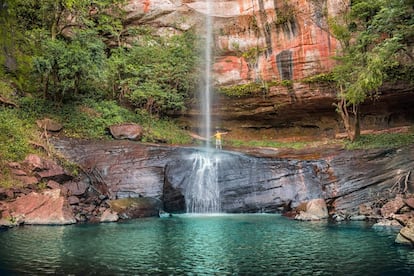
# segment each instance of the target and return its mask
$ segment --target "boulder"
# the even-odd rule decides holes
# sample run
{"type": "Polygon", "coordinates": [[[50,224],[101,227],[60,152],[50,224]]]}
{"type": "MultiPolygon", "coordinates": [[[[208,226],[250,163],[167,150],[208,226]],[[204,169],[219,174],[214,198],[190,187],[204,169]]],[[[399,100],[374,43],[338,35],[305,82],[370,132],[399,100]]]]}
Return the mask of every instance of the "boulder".
{"type": "Polygon", "coordinates": [[[119,220],[119,217],[117,213],[112,211],[113,210],[107,209],[102,213],[100,220],[100,222],[115,222],[119,220]]]}
{"type": "Polygon", "coordinates": [[[89,186],[87,183],[80,181],[82,182],[68,182],[64,184],[64,187],[67,188],[68,192],[69,195],[78,196],[83,195],[86,191],[89,186]]]}
{"type": "Polygon", "coordinates": [[[9,204],[8,208],[11,212],[13,217],[23,216],[25,224],[47,224],[58,225],[71,224],[76,222],[72,212],[66,199],[60,195],[60,189],[54,189],[52,190],[48,190],[41,193],[32,192],[29,194],[18,198],[9,204]]]}
{"type": "Polygon", "coordinates": [[[412,197],[410,198],[408,198],[404,200],[405,204],[412,209],[414,209],[414,198],[412,197]]]}
{"type": "Polygon", "coordinates": [[[39,156],[35,154],[29,154],[25,159],[23,162],[24,164],[28,166],[28,168],[32,170],[33,171],[37,171],[46,169],[46,167],[44,163],[44,160],[39,156]]]}
{"type": "Polygon", "coordinates": [[[309,221],[310,220],[319,220],[328,218],[328,211],[326,203],[324,199],[320,198],[318,199],[314,199],[307,202],[305,211],[300,211],[300,213],[294,218],[297,220],[309,221]]]}
{"type": "Polygon", "coordinates": [[[143,129],[140,125],[132,123],[126,123],[122,124],[119,124],[110,126],[109,129],[112,135],[115,139],[123,139],[136,140],[140,140],[142,137],[143,133],[143,129]]]}
{"type": "Polygon", "coordinates": [[[390,219],[380,219],[378,222],[373,225],[373,227],[389,227],[400,228],[402,227],[400,223],[396,220],[390,219]]]}
{"type": "Polygon", "coordinates": [[[412,218],[407,224],[406,226],[402,228],[396,238],[395,242],[401,244],[403,244],[414,245],[414,221],[412,218]]]}
{"type": "Polygon", "coordinates": [[[36,123],[38,126],[40,128],[44,130],[55,132],[59,132],[63,127],[63,125],[49,118],[45,118],[41,120],[37,120],[36,123]]]}
{"type": "Polygon", "coordinates": [[[80,203],[80,201],[78,197],[74,196],[69,196],[68,199],[68,203],[71,205],[75,205],[80,203]]]}
{"type": "Polygon", "coordinates": [[[63,182],[72,179],[72,176],[66,173],[64,169],[53,161],[48,159],[45,159],[39,156],[34,154],[30,154],[25,158],[24,163],[32,172],[35,172],[36,176],[41,180],[53,180],[59,182],[63,182]]]}
{"type": "Polygon", "coordinates": [[[404,200],[399,196],[398,195],[395,199],[391,200],[385,204],[384,205],[381,209],[381,215],[385,218],[391,218],[393,214],[396,214],[401,208],[405,206],[404,200]]]}
{"type": "Polygon", "coordinates": [[[109,201],[110,209],[118,213],[119,217],[124,218],[134,218],[149,217],[158,216],[161,209],[162,202],[158,199],[152,198],[147,197],[147,198],[142,197],[140,198],[126,198],[111,200],[109,201]]]}
{"type": "Polygon", "coordinates": [[[393,215],[393,219],[398,221],[401,225],[407,225],[410,220],[414,219],[414,212],[409,212],[411,213],[397,214],[393,215]]]}
{"type": "Polygon", "coordinates": [[[15,179],[19,181],[23,184],[24,187],[35,184],[37,184],[39,181],[36,177],[32,176],[15,176],[15,179]]]}

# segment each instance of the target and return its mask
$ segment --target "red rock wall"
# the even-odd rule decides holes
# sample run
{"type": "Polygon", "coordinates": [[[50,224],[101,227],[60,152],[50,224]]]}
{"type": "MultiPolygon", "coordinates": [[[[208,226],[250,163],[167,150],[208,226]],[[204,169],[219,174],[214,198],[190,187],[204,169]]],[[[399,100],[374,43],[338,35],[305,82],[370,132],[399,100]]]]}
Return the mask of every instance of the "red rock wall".
{"type": "Polygon", "coordinates": [[[209,11],[205,2],[188,0],[171,2],[167,0],[133,0],[126,7],[128,24],[133,25],[149,24],[158,27],[159,33],[172,32],[186,30],[194,26],[199,27],[201,36],[205,33],[202,26],[207,13],[213,16],[213,30],[215,42],[215,52],[214,77],[217,85],[228,85],[260,80],[300,79],[304,77],[327,71],[335,64],[331,58],[338,46],[337,42],[329,33],[326,21],[327,16],[333,16],[342,9],[340,4],[348,0],[241,0],[230,1],[218,0],[212,2],[212,7],[209,11]],[[254,53],[254,49],[258,49],[259,55],[254,54],[247,57],[249,52],[254,53]]]}
{"type": "Polygon", "coordinates": [[[331,58],[338,46],[337,42],[329,33],[326,21],[327,16],[333,16],[336,10],[329,7],[331,1],[293,0],[289,1],[263,0],[250,1],[240,0],[236,2],[239,6],[240,14],[229,18],[217,18],[216,23],[216,46],[223,55],[217,57],[216,70],[216,82],[223,85],[260,79],[268,80],[299,79],[312,75],[328,71],[335,63],[331,58]],[[233,57],[239,56],[250,66],[240,67],[238,75],[233,68],[237,67],[231,60],[241,63],[233,57]],[[254,48],[259,49],[259,55],[249,60],[245,58],[247,52],[254,48]]]}

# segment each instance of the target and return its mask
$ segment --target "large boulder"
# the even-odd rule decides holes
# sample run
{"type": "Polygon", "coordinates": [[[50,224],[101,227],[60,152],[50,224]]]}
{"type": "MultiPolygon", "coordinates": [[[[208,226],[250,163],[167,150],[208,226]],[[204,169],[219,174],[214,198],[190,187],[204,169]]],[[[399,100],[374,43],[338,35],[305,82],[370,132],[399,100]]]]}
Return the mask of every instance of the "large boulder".
{"type": "Polygon", "coordinates": [[[119,217],[127,219],[134,218],[149,217],[158,216],[162,206],[162,202],[154,198],[147,198],[141,197],[143,198],[126,198],[111,200],[109,201],[110,209],[118,213],[119,217]]]}
{"type": "Polygon", "coordinates": [[[123,124],[119,124],[110,126],[109,129],[112,135],[115,139],[123,139],[136,140],[140,140],[143,134],[143,129],[140,125],[132,123],[125,123],[123,124]]]}
{"type": "Polygon", "coordinates": [[[117,213],[112,211],[113,210],[107,209],[102,213],[102,214],[100,218],[100,222],[115,222],[119,220],[119,217],[117,213]]]}
{"type": "Polygon", "coordinates": [[[72,212],[66,199],[60,195],[60,189],[54,189],[52,190],[47,190],[41,193],[31,192],[30,194],[19,197],[15,201],[10,203],[8,207],[13,217],[23,217],[23,219],[25,224],[47,224],[58,225],[71,224],[76,222],[72,212]]]}
{"type": "Polygon", "coordinates": [[[402,208],[405,206],[405,203],[401,196],[397,196],[396,198],[389,201],[381,208],[381,215],[385,218],[390,218],[395,214],[402,208]]]}
{"type": "Polygon", "coordinates": [[[396,238],[395,242],[401,244],[414,245],[414,221],[412,218],[407,224],[406,226],[402,228],[396,238]]]}
{"type": "Polygon", "coordinates": [[[310,220],[319,220],[328,218],[328,211],[326,203],[324,199],[320,198],[318,199],[314,199],[307,202],[306,205],[305,211],[300,211],[300,213],[294,218],[297,220],[309,221],[310,220]]]}

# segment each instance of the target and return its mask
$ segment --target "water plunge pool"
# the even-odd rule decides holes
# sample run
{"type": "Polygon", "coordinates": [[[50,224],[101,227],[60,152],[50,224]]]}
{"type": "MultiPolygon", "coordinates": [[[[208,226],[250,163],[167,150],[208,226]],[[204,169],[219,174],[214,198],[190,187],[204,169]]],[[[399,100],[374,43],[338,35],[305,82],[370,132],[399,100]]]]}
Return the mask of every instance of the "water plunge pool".
{"type": "Polygon", "coordinates": [[[338,224],[332,224],[325,222],[303,222],[293,221],[278,215],[209,215],[203,216],[182,215],[169,218],[152,218],[129,221],[120,223],[61,226],[27,226],[0,232],[0,275],[20,274],[125,275],[159,274],[186,275],[363,275],[412,275],[414,271],[414,252],[411,248],[394,245],[396,231],[388,229],[373,229],[370,224],[363,222],[353,222],[338,224]]]}

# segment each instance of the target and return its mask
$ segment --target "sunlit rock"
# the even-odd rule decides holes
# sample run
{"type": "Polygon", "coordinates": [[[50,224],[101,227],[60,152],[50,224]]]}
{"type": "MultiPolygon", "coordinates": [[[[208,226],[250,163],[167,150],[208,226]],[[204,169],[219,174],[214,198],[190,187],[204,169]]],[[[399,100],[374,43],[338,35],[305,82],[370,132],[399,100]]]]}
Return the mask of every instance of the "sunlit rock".
{"type": "Polygon", "coordinates": [[[403,244],[414,245],[414,220],[410,220],[405,227],[401,229],[395,241],[397,243],[403,244]]]}
{"type": "Polygon", "coordinates": [[[136,140],[140,140],[143,134],[143,129],[140,125],[132,123],[125,123],[123,124],[119,124],[110,126],[109,128],[112,135],[115,139],[123,139],[136,140]]]}
{"type": "Polygon", "coordinates": [[[40,193],[32,192],[27,195],[19,197],[15,201],[10,203],[8,207],[13,217],[24,217],[24,224],[54,224],[58,225],[75,223],[76,221],[66,199],[60,195],[60,189],[55,189],[53,190],[47,190],[40,193]]]}
{"type": "Polygon", "coordinates": [[[109,209],[106,209],[102,214],[100,218],[100,222],[115,222],[119,220],[119,218],[118,214],[114,212],[109,209]]]}
{"type": "Polygon", "coordinates": [[[162,201],[152,198],[147,198],[141,197],[143,198],[127,198],[111,200],[108,202],[112,211],[116,212],[120,218],[129,219],[133,218],[148,217],[158,216],[160,210],[162,206],[162,201]]]}
{"type": "Polygon", "coordinates": [[[319,220],[328,218],[328,211],[326,203],[324,199],[314,199],[307,202],[306,203],[306,207],[304,211],[300,211],[300,213],[296,216],[295,217],[296,220],[302,220],[306,221],[313,220],[319,220]]]}
{"type": "Polygon", "coordinates": [[[401,196],[397,196],[396,198],[391,200],[384,205],[381,209],[381,215],[385,218],[391,218],[393,214],[396,214],[400,209],[404,207],[405,204],[404,201],[401,196]]]}

